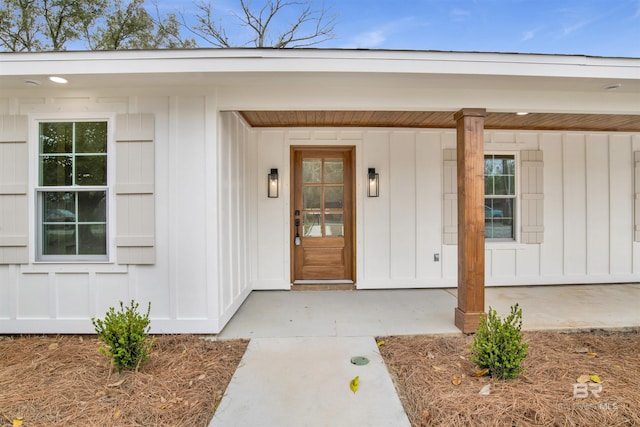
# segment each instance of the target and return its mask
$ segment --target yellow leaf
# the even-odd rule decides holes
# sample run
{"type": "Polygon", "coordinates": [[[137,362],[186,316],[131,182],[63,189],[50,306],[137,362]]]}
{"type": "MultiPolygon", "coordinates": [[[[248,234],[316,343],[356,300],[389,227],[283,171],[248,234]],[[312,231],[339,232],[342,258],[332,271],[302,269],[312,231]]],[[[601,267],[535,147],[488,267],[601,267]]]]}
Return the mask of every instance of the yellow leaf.
{"type": "Polygon", "coordinates": [[[591,381],[596,382],[594,383],[602,384],[602,382],[598,375],[594,374],[589,377],[591,381]]]}
{"type": "Polygon", "coordinates": [[[14,419],[13,420],[12,426],[15,427],[19,427],[23,426],[23,421],[22,417],[18,417],[14,419]]]}
{"type": "Polygon", "coordinates": [[[58,348],[59,344],[60,343],[52,343],[47,347],[51,350],[55,350],[54,349],[58,348]]]}
{"type": "Polygon", "coordinates": [[[590,357],[597,357],[597,353],[595,352],[589,352],[586,354],[590,357]]]}
{"type": "Polygon", "coordinates": [[[359,376],[357,376],[350,381],[350,388],[353,393],[354,393],[358,390],[359,384],[359,376]]]}
{"type": "Polygon", "coordinates": [[[452,383],[457,386],[460,385],[461,381],[461,379],[457,376],[454,375],[452,379],[452,383]]]}
{"type": "Polygon", "coordinates": [[[489,373],[489,369],[488,368],[484,368],[484,369],[479,370],[474,373],[474,376],[477,377],[481,377],[486,375],[489,373]]]}
{"type": "Polygon", "coordinates": [[[114,419],[118,419],[122,414],[120,410],[117,410],[114,414],[114,419]]]}
{"type": "Polygon", "coordinates": [[[577,382],[580,383],[586,383],[590,381],[590,379],[589,375],[581,375],[581,376],[577,378],[577,382]]]}
{"type": "Polygon", "coordinates": [[[433,369],[439,372],[445,370],[445,368],[439,366],[433,365],[432,364],[433,369]]]}
{"type": "Polygon", "coordinates": [[[385,340],[381,340],[377,342],[377,346],[380,347],[386,343],[385,340]]]}

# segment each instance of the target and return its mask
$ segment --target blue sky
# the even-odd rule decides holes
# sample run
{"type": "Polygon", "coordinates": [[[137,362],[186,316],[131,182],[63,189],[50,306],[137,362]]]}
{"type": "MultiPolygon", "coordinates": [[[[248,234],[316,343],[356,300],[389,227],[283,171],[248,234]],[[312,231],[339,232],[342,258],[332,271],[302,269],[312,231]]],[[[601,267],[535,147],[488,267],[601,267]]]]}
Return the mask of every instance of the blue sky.
{"type": "MultiPolygon", "coordinates": [[[[325,0],[325,4],[337,15],[334,40],[323,43],[319,47],[380,49],[502,52],[561,54],[577,54],[619,57],[640,57],[640,0],[325,0]]],[[[233,22],[229,14],[237,5],[238,0],[212,0],[223,22],[233,22]]],[[[182,9],[188,8],[187,3],[180,3],[182,9]]],[[[263,0],[252,0],[256,6],[263,0]]],[[[159,1],[166,5],[169,1],[159,1]]]]}

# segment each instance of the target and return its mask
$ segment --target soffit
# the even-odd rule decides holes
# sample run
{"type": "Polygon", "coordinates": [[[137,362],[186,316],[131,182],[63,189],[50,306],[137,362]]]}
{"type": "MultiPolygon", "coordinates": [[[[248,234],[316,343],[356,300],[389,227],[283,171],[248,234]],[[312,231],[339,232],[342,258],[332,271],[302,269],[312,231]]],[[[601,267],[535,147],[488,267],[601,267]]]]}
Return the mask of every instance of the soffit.
{"type": "MultiPolygon", "coordinates": [[[[255,127],[375,127],[408,128],[455,128],[455,123],[453,118],[454,112],[448,111],[239,111],[250,126],[255,127]]],[[[640,132],[640,115],[573,114],[545,113],[532,113],[522,116],[511,112],[487,112],[484,129],[579,131],[640,132]]]]}

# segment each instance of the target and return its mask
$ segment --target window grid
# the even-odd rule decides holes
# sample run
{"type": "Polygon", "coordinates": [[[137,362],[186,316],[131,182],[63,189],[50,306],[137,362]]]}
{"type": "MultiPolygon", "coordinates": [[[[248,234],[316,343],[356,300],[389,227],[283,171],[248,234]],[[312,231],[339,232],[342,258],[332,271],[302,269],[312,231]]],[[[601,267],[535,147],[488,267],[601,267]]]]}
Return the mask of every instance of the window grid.
{"type": "Polygon", "coordinates": [[[516,196],[516,164],[514,155],[492,154],[484,156],[485,166],[485,238],[492,240],[515,240],[515,218],[517,197],[516,196]]]}
{"type": "Polygon", "coordinates": [[[38,258],[43,261],[52,260],[83,260],[92,261],[108,259],[107,230],[108,195],[107,174],[107,121],[89,121],[85,122],[42,122],[39,126],[39,185],[36,189],[38,210],[38,258]],[[86,133],[83,137],[86,147],[79,147],[78,124],[81,124],[86,133]],[[58,130],[70,125],[70,141],[65,141],[69,136],[56,134],[58,130]],[[53,147],[45,148],[46,138],[51,138],[53,147]],[[85,162],[83,169],[77,165],[85,162]],[[63,160],[69,158],[70,165],[63,160]],[[49,130],[52,134],[46,135],[49,130]]]}

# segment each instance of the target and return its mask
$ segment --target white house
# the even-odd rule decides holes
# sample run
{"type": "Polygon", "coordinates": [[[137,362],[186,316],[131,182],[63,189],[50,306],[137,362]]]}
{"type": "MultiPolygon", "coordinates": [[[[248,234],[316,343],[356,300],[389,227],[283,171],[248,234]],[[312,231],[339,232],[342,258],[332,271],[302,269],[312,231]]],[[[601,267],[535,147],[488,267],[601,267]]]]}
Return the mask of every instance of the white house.
{"type": "Polygon", "coordinates": [[[252,290],[289,290],[293,283],[353,283],[356,289],[456,287],[460,275],[481,273],[481,283],[467,285],[464,277],[456,320],[483,310],[484,286],[629,282],[640,281],[640,59],[518,54],[393,51],[216,49],[210,50],[28,53],[0,53],[0,333],[92,333],[91,318],[124,301],[150,302],[154,333],[218,333],[252,290]],[[480,259],[465,255],[459,259],[459,250],[473,250],[480,259]],[[63,77],[68,83],[53,83],[51,76],[63,77]]]}

